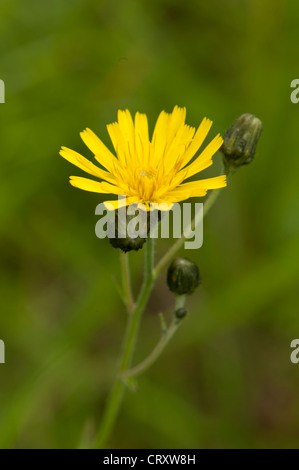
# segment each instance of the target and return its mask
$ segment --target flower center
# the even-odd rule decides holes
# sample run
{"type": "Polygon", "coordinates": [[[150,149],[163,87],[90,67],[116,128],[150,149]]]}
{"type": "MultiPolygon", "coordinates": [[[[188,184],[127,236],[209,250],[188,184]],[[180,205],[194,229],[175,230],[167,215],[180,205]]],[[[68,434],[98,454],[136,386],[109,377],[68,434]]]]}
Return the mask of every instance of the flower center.
{"type": "Polygon", "coordinates": [[[144,169],[140,171],[139,175],[142,177],[146,177],[150,179],[156,178],[157,175],[157,171],[153,169],[149,169],[145,170],[144,169]]]}
{"type": "Polygon", "coordinates": [[[147,201],[151,200],[152,197],[155,190],[157,179],[158,174],[157,170],[151,167],[145,168],[140,167],[136,173],[137,178],[136,179],[136,188],[142,200],[147,201]]]}

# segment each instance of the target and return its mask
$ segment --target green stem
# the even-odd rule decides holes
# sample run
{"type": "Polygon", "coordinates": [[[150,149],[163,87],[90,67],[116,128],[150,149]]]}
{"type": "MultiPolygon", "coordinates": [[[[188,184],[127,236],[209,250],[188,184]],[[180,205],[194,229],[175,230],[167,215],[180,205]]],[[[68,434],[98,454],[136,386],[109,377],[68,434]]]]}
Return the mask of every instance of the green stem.
{"type": "Polygon", "coordinates": [[[117,417],[126,386],[122,377],[124,372],[130,367],[132,356],[134,352],[140,320],[150,294],[154,283],[153,270],[154,239],[148,238],[146,243],[145,264],[145,272],[144,281],[134,309],[129,317],[127,329],[122,353],[120,361],[118,375],[109,397],[100,428],[96,436],[93,447],[96,448],[102,448],[107,440],[111,432],[117,417]]]}
{"type": "Polygon", "coordinates": [[[121,275],[122,273],[122,287],[126,305],[129,312],[133,311],[135,307],[135,304],[132,291],[131,282],[129,263],[129,254],[122,251],[120,253],[121,275]]]}
{"type": "MultiPolygon", "coordinates": [[[[170,325],[168,329],[163,333],[161,338],[153,350],[141,363],[134,367],[128,370],[123,374],[124,378],[136,377],[137,376],[144,372],[155,363],[162,353],[167,345],[174,335],[181,324],[183,319],[179,319],[174,314],[170,325]]],[[[181,296],[177,298],[175,310],[184,306],[185,300],[185,296],[181,296]]]]}

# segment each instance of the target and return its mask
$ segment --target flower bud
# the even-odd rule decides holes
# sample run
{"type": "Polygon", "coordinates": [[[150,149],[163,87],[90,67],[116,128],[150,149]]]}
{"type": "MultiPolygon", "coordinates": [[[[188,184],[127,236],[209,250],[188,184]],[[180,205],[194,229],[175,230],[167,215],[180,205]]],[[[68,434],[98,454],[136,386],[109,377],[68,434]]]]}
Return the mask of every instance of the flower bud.
{"type": "Polygon", "coordinates": [[[111,245],[115,248],[120,248],[122,251],[127,252],[133,250],[137,251],[142,248],[148,237],[150,230],[160,222],[161,218],[161,211],[157,210],[152,211],[138,210],[138,215],[136,215],[137,204],[132,204],[131,206],[121,208],[115,211],[115,230],[114,237],[109,237],[111,245]],[[129,211],[128,207],[133,209],[129,211]]]}
{"type": "Polygon", "coordinates": [[[125,253],[133,250],[137,251],[142,248],[146,240],[145,238],[141,238],[139,237],[135,238],[131,238],[127,236],[126,238],[120,238],[114,237],[116,238],[110,238],[110,244],[115,248],[119,248],[125,253]]]}
{"type": "Polygon", "coordinates": [[[243,165],[248,164],[253,160],[262,129],[262,122],[254,116],[250,114],[244,114],[237,118],[232,126],[227,130],[223,137],[224,141],[221,149],[224,156],[224,163],[227,171],[227,173],[235,171],[239,167],[243,165]]]}
{"type": "MultiPolygon", "coordinates": [[[[146,241],[146,238],[138,236],[134,238],[130,237],[128,234],[127,228],[129,223],[133,218],[133,215],[128,215],[125,206],[124,208],[118,209],[115,214],[115,238],[109,238],[111,245],[115,248],[120,248],[124,252],[128,252],[133,250],[137,251],[137,250],[141,249],[146,241]]],[[[147,233],[147,223],[148,217],[146,216],[145,220],[143,219],[145,233],[147,233]]]]}
{"type": "Polygon", "coordinates": [[[189,260],[185,258],[175,258],[170,265],[168,269],[167,276],[167,282],[169,289],[173,292],[178,295],[192,294],[200,283],[200,277],[198,268],[196,264],[189,260]]]}
{"type": "Polygon", "coordinates": [[[179,320],[180,320],[186,316],[188,312],[187,311],[185,308],[182,307],[175,310],[175,317],[179,320]]]}

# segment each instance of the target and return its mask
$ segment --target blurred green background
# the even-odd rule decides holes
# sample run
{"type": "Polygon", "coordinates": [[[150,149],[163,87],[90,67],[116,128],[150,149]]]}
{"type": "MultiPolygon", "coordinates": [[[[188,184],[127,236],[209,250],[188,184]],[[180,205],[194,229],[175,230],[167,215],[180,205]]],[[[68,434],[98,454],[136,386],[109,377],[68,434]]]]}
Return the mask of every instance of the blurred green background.
{"type": "MultiPolygon", "coordinates": [[[[1,230],[0,337],[6,344],[6,364],[0,365],[0,448],[75,448],[82,436],[92,436],[101,416],[114,373],[126,320],[124,309],[116,292],[113,278],[119,278],[119,252],[95,237],[95,207],[104,198],[70,187],[67,176],[84,174],[57,155],[62,144],[90,156],[78,133],[89,126],[110,146],[105,124],[115,121],[118,108],[146,112],[152,128],[160,110],[171,111],[175,104],[187,107],[187,123],[196,126],[205,115],[214,121],[210,137],[223,132],[245,111],[256,115],[263,121],[264,129],[255,160],[250,166],[242,168],[233,178],[204,223],[204,244],[200,250],[184,253],[198,263],[204,284],[188,301],[189,317],[158,363],[140,379],[138,393],[127,393],[113,434],[108,445],[113,448],[227,448],[298,447],[299,426],[299,366],[290,362],[290,341],[298,336],[299,221],[298,216],[298,125],[299,105],[290,103],[291,81],[299,76],[297,62],[299,6],[297,1],[274,2],[270,0],[217,0],[186,2],[177,0],[127,1],[63,0],[41,1],[2,0],[0,26],[0,77],[6,84],[6,103],[0,105],[1,184],[0,189],[1,230]]],[[[174,299],[166,287],[164,271],[155,290],[143,320],[135,362],[145,357],[159,337],[158,310],[169,312],[174,299]]],[[[143,252],[131,254],[134,288],[139,286],[142,273],[143,252]]],[[[157,257],[161,256],[171,242],[163,240],[158,244],[157,257]]],[[[220,155],[208,174],[219,174],[220,155]]]]}

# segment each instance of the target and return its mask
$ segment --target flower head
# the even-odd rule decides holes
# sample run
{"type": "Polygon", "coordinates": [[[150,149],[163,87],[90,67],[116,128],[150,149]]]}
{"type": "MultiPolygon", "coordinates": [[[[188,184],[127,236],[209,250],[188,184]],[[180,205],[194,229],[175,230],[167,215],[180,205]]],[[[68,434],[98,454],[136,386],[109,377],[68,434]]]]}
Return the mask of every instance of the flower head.
{"type": "Polygon", "coordinates": [[[78,167],[101,181],[75,176],[70,176],[70,183],[77,188],[93,192],[126,196],[125,199],[106,201],[107,207],[116,209],[122,206],[142,202],[148,211],[152,205],[164,203],[169,207],[174,203],[193,197],[200,197],[206,195],[207,190],[226,186],[226,175],[189,182],[184,181],[212,165],[212,157],[222,144],[224,140],[218,134],[192,162],[191,161],[203,143],[213,123],[209,119],[204,118],[197,130],[185,124],[186,109],[177,107],[169,114],[164,111],[159,114],[151,141],[149,137],[147,115],[136,112],[134,122],[129,111],[118,111],[118,121],[106,126],[115,150],[116,157],[89,128],[79,134],[86,145],[93,153],[95,158],[101,167],[95,165],[78,153],[65,147],[61,148],[60,155],[78,167]]]}

